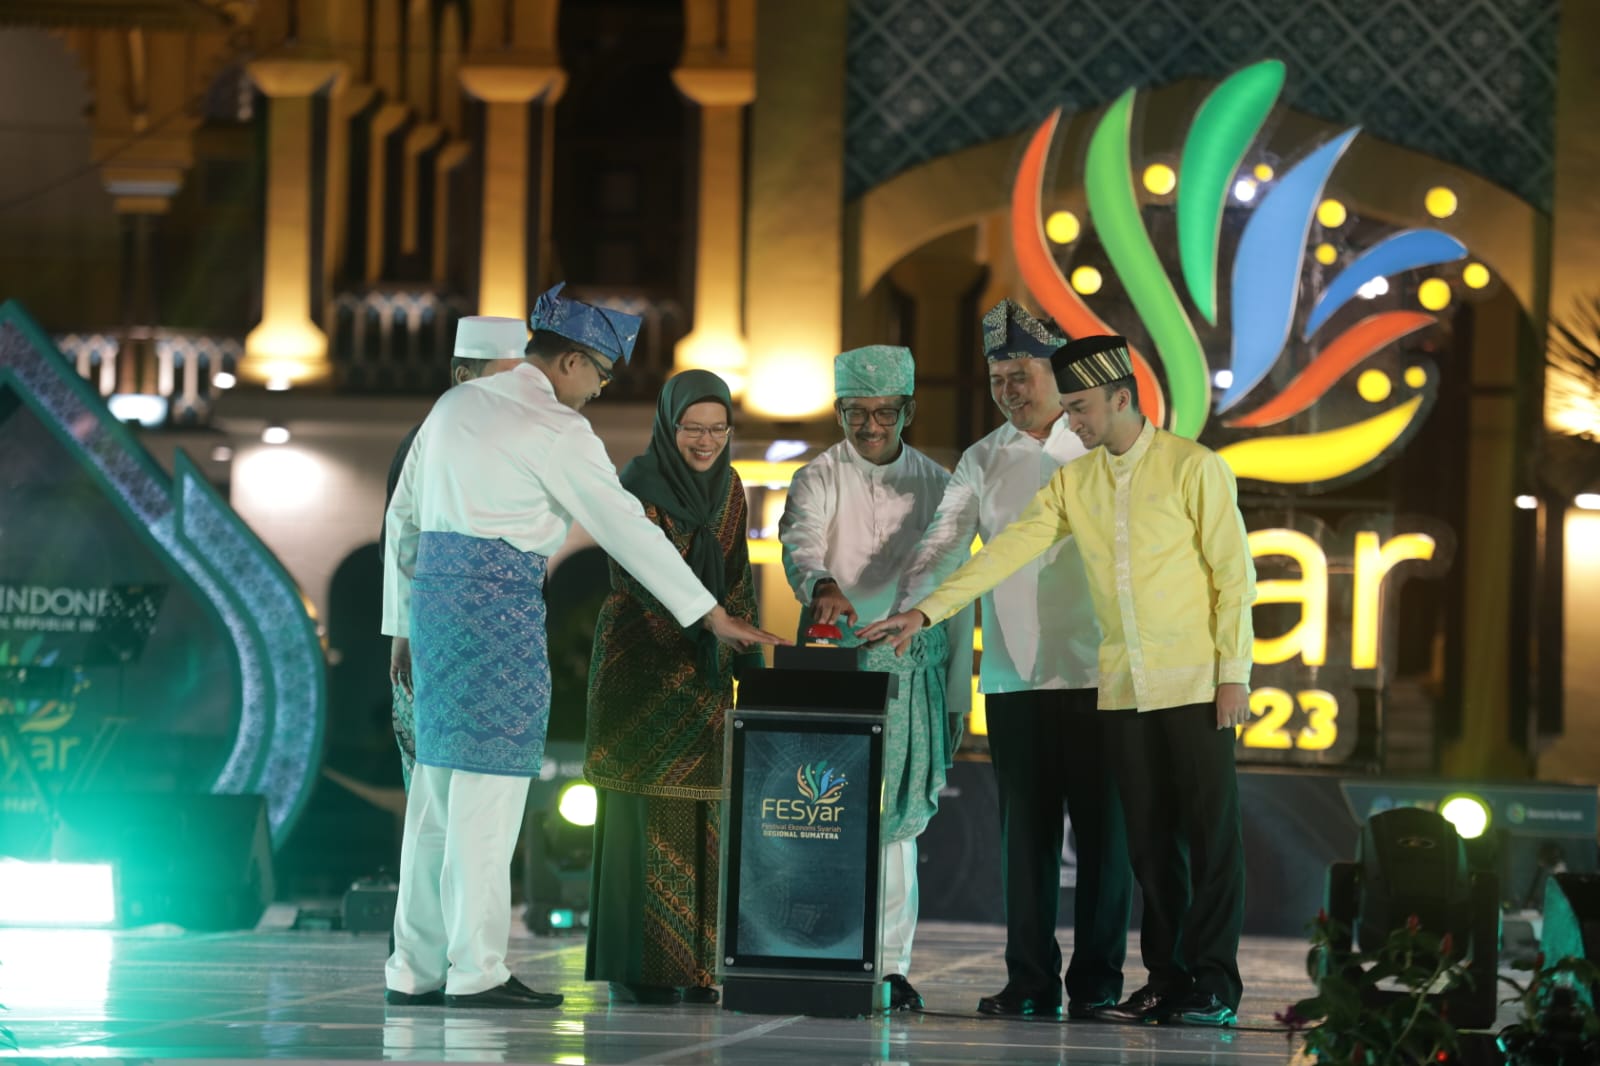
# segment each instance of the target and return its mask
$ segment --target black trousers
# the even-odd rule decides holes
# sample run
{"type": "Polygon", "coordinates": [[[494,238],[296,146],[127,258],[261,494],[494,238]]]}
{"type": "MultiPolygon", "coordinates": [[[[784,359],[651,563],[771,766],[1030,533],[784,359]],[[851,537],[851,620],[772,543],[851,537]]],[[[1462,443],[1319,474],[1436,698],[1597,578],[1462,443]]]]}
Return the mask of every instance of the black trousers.
{"type": "Polygon", "coordinates": [[[1180,994],[1190,988],[1212,993],[1236,1010],[1243,990],[1236,959],[1244,915],[1245,865],[1232,729],[1216,729],[1216,705],[1207,703],[1141,713],[1130,711],[1103,712],[1109,720],[1120,795],[1127,823],[1130,859],[1142,892],[1141,953],[1153,987],[1180,994]]]}
{"type": "Polygon", "coordinates": [[[986,695],[989,746],[998,786],[1003,852],[1002,879],[1007,927],[1006,960],[1009,986],[1053,999],[1062,974],[1062,955],[1056,938],[1065,805],[1076,837],[1078,877],[1073,906],[1074,950],[1064,978],[1068,998],[1088,1002],[1120,999],[1133,883],[1122,816],[1112,771],[1106,713],[1096,710],[1096,690],[1042,690],[986,695]]]}

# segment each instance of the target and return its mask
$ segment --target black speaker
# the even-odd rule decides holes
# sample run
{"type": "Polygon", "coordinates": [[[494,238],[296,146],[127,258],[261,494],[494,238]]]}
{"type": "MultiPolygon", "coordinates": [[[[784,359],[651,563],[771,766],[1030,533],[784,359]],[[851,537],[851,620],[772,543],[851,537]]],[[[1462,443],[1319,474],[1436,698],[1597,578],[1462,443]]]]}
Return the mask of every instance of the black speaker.
{"type": "Polygon", "coordinates": [[[253,928],[273,896],[275,888],[265,798],[256,794],[236,795],[166,793],[66,794],[59,799],[60,823],[54,838],[54,857],[60,861],[114,863],[120,919],[125,927],[169,922],[195,931],[253,928]]]}
{"type": "Polygon", "coordinates": [[[1556,873],[1546,881],[1541,948],[1548,963],[1567,958],[1580,958],[1600,962],[1600,874],[1556,873]]]}

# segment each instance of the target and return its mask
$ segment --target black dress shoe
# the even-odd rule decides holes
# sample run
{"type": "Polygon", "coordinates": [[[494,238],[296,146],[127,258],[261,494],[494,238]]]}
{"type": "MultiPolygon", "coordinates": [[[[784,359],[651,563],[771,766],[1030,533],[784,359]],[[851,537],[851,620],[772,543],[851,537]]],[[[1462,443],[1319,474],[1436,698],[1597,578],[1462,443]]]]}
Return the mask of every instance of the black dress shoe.
{"type": "Polygon", "coordinates": [[[1029,993],[1009,985],[1001,993],[981,998],[977,1009],[980,1014],[1007,1017],[1022,1017],[1033,1016],[1058,1017],[1062,1011],[1058,988],[1057,995],[1029,993]]]}
{"type": "Polygon", "coordinates": [[[474,994],[459,995],[445,994],[443,998],[445,1006],[453,1008],[494,1009],[517,1009],[548,1008],[560,1005],[564,999],[562,994],[537,992],[513,977],[502,985],[474,994]]]}
{"type": "Polygon", "coordinates": [[[1158,1024],[1166,1021],[1171,1016],[1180,997],[1170,995],[1147,985],[1138,990],[1122,1003],[1103,1008],[1096,1014],[1099,1018],[1110,1021],[1137,1024],[1158,1024]]]}
{"type": "Polygon", "coordinates": [[[1099,1019],[1104,1011],[1117,1006],[1114,998],[1108,997],[1094,1000],[1082,999],[1069,1000],[1067,1014],[1070,1020],[1086,1021],[1099,1019]]]}
{"type": "Polygon", "coordinates": [[[503,987],[510,989],[537,1001],[539,1006],[552,1006],[559,1005],[564,999],[563,994],[539,992],[512,974],[503,987]]]}
{"type": "Polygon", "coordinates": [[[720,999],[718,991],[714,988],[707,986],[693,986],[684,988],[681,992],[682,1003],[694,1005],[716,1005],[720,999]]]}
{"type": "Polygon", "coordinates": [[[436,989],[428,992],[418,993],[408,993],[386,988],[384,996],[386,1004],[396,1006],[440,1006],[445,1004],[445,996],[442,989],[436,989]]]}
{"type": "Polygon", "coordinates": [[[883,980],[889,987],[889,1007],[890,1011],[919,1010],[924,1006],[923,998],[903,975],[891,974],[883,980]]]}
{"type": "Polygon", "coordinates": [[[679,991],[676,987],[628,983],[612,981],[608,983],[612,1002],[646,1005],[667,1005],[679,1003],[681,996],[679,991]]]}

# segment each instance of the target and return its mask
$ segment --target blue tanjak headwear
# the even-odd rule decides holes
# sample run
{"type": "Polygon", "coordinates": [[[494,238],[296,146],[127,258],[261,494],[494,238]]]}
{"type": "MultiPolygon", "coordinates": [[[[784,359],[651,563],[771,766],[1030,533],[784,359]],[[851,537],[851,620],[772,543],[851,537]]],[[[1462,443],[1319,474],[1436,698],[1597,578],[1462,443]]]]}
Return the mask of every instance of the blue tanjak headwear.
{"type": "Polygon", "coordinates": [[[560,296],[565,283],[561,282],[539,296],[529,320],[530,328],[535,331],[548,331],[587,347],[617,362],[627,363],[639,334],[640,316],[595,306],[560,296]]]}
{"type": "Polygon", "coordinates": [[[1004,299],[983,315],[983,338],[985,357],[991,362],[1020,358],[1048,358],[1058,349],[1067,342],[1067,338],[1058,334],[1032,315],[1024,308],[1008,299],[1004,299]]]}

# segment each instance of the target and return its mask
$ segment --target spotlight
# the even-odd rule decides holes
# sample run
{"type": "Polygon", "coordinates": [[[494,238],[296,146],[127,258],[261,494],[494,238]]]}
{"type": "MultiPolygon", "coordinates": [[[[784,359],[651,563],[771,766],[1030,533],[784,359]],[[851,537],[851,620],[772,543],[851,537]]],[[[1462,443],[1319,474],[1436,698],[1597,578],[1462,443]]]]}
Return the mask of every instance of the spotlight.
{"type": "Polygon", "coordinates": [[[1538,503],[1537,497],[1529,494],[1521,494],[1515,497],[1514,503],[1517,508],[1523,510],[1533,510],[1537,509],[1538,503]]]}
{"type": "Polygon", "coordinates": [[[1225,389],[1231,387],[1234,377],[1233,372],[1229,369],[1221,369],[1214,372],[1213,377],[1213,382],[1216,388],[1225,389]]]}
{"type": "Polygon", "coordinates": [[[32,862],[7,859],[0,861],[0,926],[110,926],[116,924],[118,916],[112,864],[32,862]]]}
{"type": "Polygon", "coordinates": [[[597,797],[594,787],[585,781],[575,781],[564,787],[560,793],[557,804],[558,811],[565,820],[573,825],[583,827],[591,827],[595,824],[597,809],[597,797]]]}
{"type": "Polygon", "coordinates": [[[1577,494],[1574,499],[1574,503],[1579,509],[1588,510],[1600,510],[1600,493],[1588,492],[1577,494]]]}
{"type": "Polygon", "coordinates": [[[1491,820],[1489,807],[1480,797],[1463,793],[1447,797],[1440,804],[1439,813],[1452,824],[1463,840],[1475,840],[1481,837],[1488,828],[1491,820]]]}
{"type": "Polygon", "coordinates": [[[216,388],[224,390],[233,388],[237,383],[236,377],[233,373],[226,371],[220,371],[212,377],[212,383],[216,388]]]}
{"type": "Polygon", "coordinates": [[[261,437],[263,443],[271,445],[279,445],[287,443],[292,438],[287,427],[281,424],[274,423],[266,426],[263,430],[261,437]]]}

